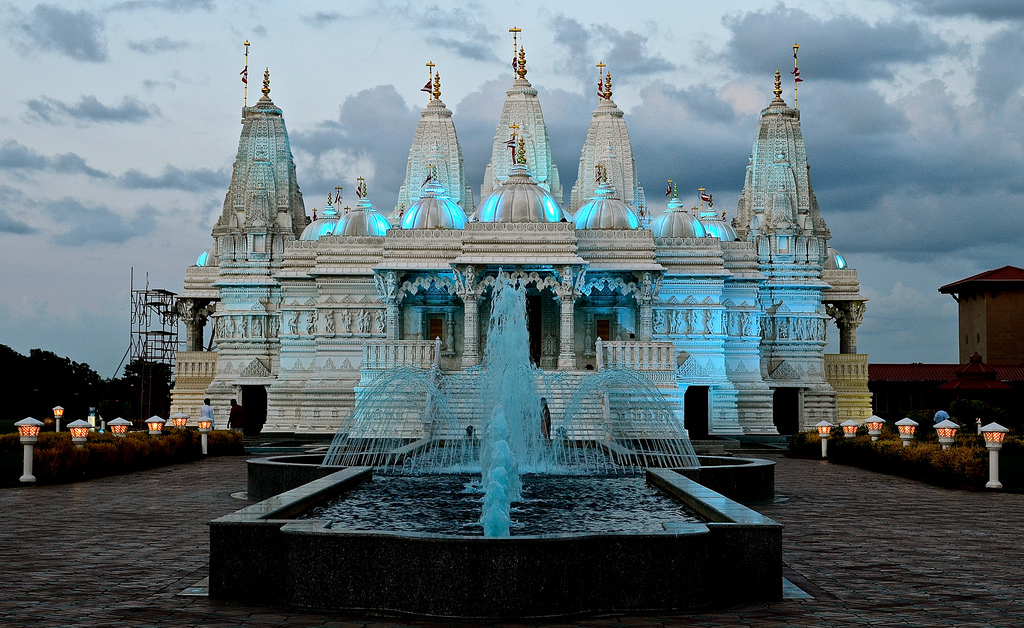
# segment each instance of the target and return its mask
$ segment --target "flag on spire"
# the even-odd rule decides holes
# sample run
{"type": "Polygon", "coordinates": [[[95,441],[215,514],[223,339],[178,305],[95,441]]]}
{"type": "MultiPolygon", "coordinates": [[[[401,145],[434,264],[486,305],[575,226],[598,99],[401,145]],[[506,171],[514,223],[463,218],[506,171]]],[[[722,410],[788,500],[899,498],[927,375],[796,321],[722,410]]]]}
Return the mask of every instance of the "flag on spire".
{"type": "Polygon", "coordinates": [[[701,201],[710,203],[712,201],[712,197],[711,194],[701,189],[700,196],[701,201]]]}
{"type": "Polygon", "coordinates": [[[798,68],[796,66],[791,72],[794,76],[795,83],[796,82],[803,82],[803,80],[800,76],[800,72],[798,68]]]}
{"type": "Polygon", "coordinates": [[[425,85],[420,91],[426,92],[429,93],[432,91],[432,80],[430,79],[429,78],[425,85]]]}
{"type": "Polygon", "coordinates": [[[665,196],[671,196],[673,191],[672,180],[669,180],[668,183],[666,191],[665,196]]]}
{"type": "Polygon", "coordinates": [[[240,73],[239,73],[241,77],[241,81],[242,83],[247,85],[248,68],[247,64],[240,73]]]}
{"type": "Polygon", "coordinates": [[[599,79],[598,83],[598,87],[597,94],[601,99],[605,98],[603,81],[599,79]]]}

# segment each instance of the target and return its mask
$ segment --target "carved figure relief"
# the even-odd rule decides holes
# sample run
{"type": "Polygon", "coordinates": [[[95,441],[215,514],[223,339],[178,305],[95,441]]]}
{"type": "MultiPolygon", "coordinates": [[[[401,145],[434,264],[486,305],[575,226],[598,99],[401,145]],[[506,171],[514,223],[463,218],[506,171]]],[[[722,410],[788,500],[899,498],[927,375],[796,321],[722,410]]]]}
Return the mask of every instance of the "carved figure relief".
{"type": "Polygon", "coordinates": [[[360,310],[357,319],[358,332],[361,334],[368,334],[370,325],[370,317],[366,310],[360,310]]]}
{"type": "Polygon", "coordinates": [[[386,332],[386,317],[382,310],[375,310],[373,315],[376,328],[378,333],[382,334],[386,332]]]}
{"type": "Polygon", "coordinates": [[[294,311],[288,323],[289,327],[289,333],[294,335],[298,333],[298,328],[300,315],[300,311],[294,311]]]}
{"type": "Polygon", "coordinates": [[[335,334],[336,326],[335,316],[335,311],[325,311],[326,323],[326,333],[331,334],[335,334]]]}
{"type": "Polygon", "coordinates": [[[661,309],[654,310],[653,323],[653,331],[658,334],[665,333],[666,325],[666,320],[665,311],[661,309]]]}
{"type": "Polygon", "coordinates": [[[342,311],[342,334],[350,334],[352,326],[353,318],[350,310],[346,309],[342,311]]]}
{"type": "Polygon", "coordinates": [[[309,311],[308,319],[306,327],[306,331],[307,335],[315,335],[316,331],[316,317],[317,319],[316,311],[309,311]]]}
{"type": "Polygon", "coordinates": [[[254,337],[259,338],[263,337],[263,328],[262,321],[260,317],[253,317],[252,329],[252,333],[254,337]]]}

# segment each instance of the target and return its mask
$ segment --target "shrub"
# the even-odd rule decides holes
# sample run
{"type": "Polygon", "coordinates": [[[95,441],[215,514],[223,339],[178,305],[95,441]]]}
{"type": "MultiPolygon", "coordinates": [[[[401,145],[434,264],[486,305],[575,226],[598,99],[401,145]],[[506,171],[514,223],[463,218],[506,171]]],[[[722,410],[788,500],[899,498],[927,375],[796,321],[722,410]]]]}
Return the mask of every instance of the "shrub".
{"type": "MultiPolygon", "coordinates": [[[[194,461],[202,457],[200,434],[193,430],[173,429],[158,438],[139,432],[130,433],[122,438],[109,434],[92,433],[84,447],[77,447],[71,441],[69,433],[42,432],[34,449],[33,473],[39,483],[63,482],[126,473],[171,464],[194,461]]],[[[244,451],[241,434],[230,431],[215,431],[208,434],[208,455],[243,455],[244,451]]],[[[8,456],[21,455],[22,447],[18,434],[0,435],[0,455],[8,456]]],[[[0,485],[13,485],[18,483],[18,476],[0,478],[0,485]]]]}

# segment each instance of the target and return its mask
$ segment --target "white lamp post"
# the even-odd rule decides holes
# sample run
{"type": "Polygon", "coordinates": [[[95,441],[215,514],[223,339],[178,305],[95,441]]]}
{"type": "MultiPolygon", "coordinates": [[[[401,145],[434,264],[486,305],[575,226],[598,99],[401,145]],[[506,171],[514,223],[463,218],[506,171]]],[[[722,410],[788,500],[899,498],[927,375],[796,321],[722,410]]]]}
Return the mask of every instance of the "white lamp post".
{"type": "Polygon", "coordinates": [[[55,406],[52,410],[55,421],[55,431],[58,432],[60,431],[60,422],[64,412],[64,408],[60,406],[55,406]]]}
{"type": "Polygon", "coordinates": [[[149,434],[155,436],[161,436],[165,420],[158,416],[155,415],[146,421],[149,434]]]}
{"type": "Polygon", "coordinates": [[[212,429],[213,421],[209,419],[200,419],[198,422],[198,428],[201,435],[201,440],[202,454],[207,456],[208,450],[208,434],[212,429]]]}
{"type": "Polygon", "coordinates": [[[33,473],[33,449],[34,445],[38,440],[38,434],[44,423],[31,417],[29,417],[20,421],[13,423],[18,429],[20,436],[20,440],[24,447],[24,453],[23,474],[19,480],[24,483],[33,483],[37,481],[33,473]]]}
{"type": "Polygon", "coordinates": [[[68,424],[68,428],[71,434],[73,443],[78,447],[83,447],[87,440],[88,434],[91,427],[89,422],[82,420],[77,420],[68,424]]]}
{"type": "Polygon", "coordinates": [[[190,416],[182,412],[179,412],[174,414],[169,417],[172,425],[177,428],[182,428],[186,426],[190,416]]]}
{"type": "Polygon", "coordinates": [[[124,438],[131,424],[130,422],[120,417],[118,417],[107,424],[111,431],[115,436],[124,438]]]}
{"type": "Polygon", "coordinates": [[[1002,485],[999,481],[998,454],[1008,429],[994,422],[981,427],[981,432],[985,439],[985,443],[989,453],[989,480],[986,484],[986,488],[997,489],[1001,489],[1002,485]]]}
{"type": "Polygon", "coordinates": [[[864,422],[868,429],[868,433],[872,441],[877,441],[881,434],[882,429],[886,421],[875,415],[873,415],[864,422]]]}
{"type": "Polygon", "coordinates": [[[899,431],[899,434],[904,447],[909,446],[915,435],[916,426],[920,425],[915,421],[909,418],[905,418],[895,423],[899,431]]]}
{"type": "Polygon", "coordinates": [[[960,426],[947,418],[934,426],[939,438],[939,441],[942,446],[942,449],[948,449],[954,442],[956,433],[960,426]]]}
{"type": "Polygon", "coordinates": [[[821,442],[822,458],[827,458],[827,441],[830,436],[830,433],[833,426],[832,424],[826,421],[821,421],[815,425],[819,435],[821,442]]]}
{"type": "Polygon", "coordinates": [[[844,434],[844,438],[852,438],[856,437],[857,431],[860,425],[855,421],[851,419],[846,421],[841,424],[844,434]]]}

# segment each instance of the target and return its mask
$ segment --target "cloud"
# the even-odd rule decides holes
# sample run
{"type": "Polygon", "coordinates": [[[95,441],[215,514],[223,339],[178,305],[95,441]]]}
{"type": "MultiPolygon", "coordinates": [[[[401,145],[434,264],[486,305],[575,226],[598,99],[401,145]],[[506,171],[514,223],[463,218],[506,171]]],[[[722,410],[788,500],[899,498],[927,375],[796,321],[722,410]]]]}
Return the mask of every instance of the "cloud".
{"type": "Polygon", "coordinates": [[[146,41],[129,41],[127,46],[131,49],[144,54],[153,54],[161,52],[184,50],[188,49],[192,46],[186,41],[182,40],[172,40],[166,37],[161,37],[146,41]]]}
{"type": "Polygon", "coordinates": [[[101,36],[104,26],[102,21],[94,14],[83,10],[74,12],[63,9],[56,5],[38,4],[27,15],[16,9],[15,15],[10,24],[16,33],[21,36],[28,48],[59,53],[77,60],[93,62],[102,62],[107,60],[106,46],[101,36]]]}
{"type": "Polygon", "coordinates": [[[0,184],[0,233],[4,233],[22,235],[35,233],[39,231],[26,223],[11,216],[9,209],[23,209],[28,204],[24,195],[20,190],[4,185],[0,184]]]}
{"type": "Polygon", "coordinates": [[[1021,99],[1020,92],[1024,82],[1024,43],[1020,36],[1019,27],[1012,27],[1001,30],[983,43],[977,70],[975,72],[976,83],[975,92],[980,102],[990,111],[1000,111],[1008,104],[1020,105],[1021,99]]]}
{"type": "Polygon", "coordinates": [[[960,0],[898,0],[898,5],[910,8],[921,15],[952,18],[970,16],[987,22],[1002,21],[1019,21],[1024,20],[1024,4],[1017,0],[972,0],[968,1],[960,0]]]}
{"type": "Polygon", "coordinates": [[[555,31],[555,43],[567,50],[567,54],[560,65],[561,69],[584,80],[595,79],[594,59],[606,59],[614,66],[609,68],[620,78],[630,80],[660,72],[674,70],[676,66],[659,54],[649,52],[647,45],[648,39],[646,35],[631,30],[621,31],[608,24],[586,24],[559,13],[554,16],[552,24],[555,31]]]}
{"type": "Polygon", "coordinates": [[[337,22],[347,19],[345,15],[337,11],[319,11],[312,14],[304,16],[300,19],[311,26],[323,28],[330,26],[337,22]]]}
{"type": "Polygon", "coordinates": [[[33,116],[47,123],[60,126],[68,119],[86,123],[116,122],[121,123],[140,123],[160,115],[160,109],[155,105],[146,105],[134,98],[124,97],[119,106],[111,107],[100,103],[95,96],[83,96],[78,103],[70,104],[48,97],[29,100],[26,105],[33,116]]]}
{"type": "Polygon", "coordinates": [[[0,146],[0,170],[10,170],[49,171],[67,174],[82,174],[99,179],[110,178],[109,174],[87,166],[85,160],[77,154],[71,153],[60,154],[52,157],[48,157],[13,140],[6,140],[0,146]]]}
{"type": "Polygon", "coordinates": [[[230,173],[224,170],[214,170],[206,168],[191,170],[182,170],[176,167],[168,165],[160,176],[151,176],[134,169],[128,171],[119,178],[119,186],[130,189],[174,189],[188,191],[203,191],[211,189],[226,189],[230,181],[230,173]]]}
{"type": "Polygon", "coordinates": [[[351,192],[358,176],[366,177],[370,196],[378,210],[387,215],[395,206],[398,191],[404,180],[408,153],[419,118],[419,111],[408,107],[393,85],[383,85],[361,91],[347,98],[341,106],[338,119],[319,122],[312,130],[293,132],[289,135],[297,163],[303,167],[298,173],[304,194],[316,198],[340,185],[350,191],[345,198],[353,199],[351,192]]]}
{"type": "Polygon", "coordinates": [[[147,206],[136,210],[132,215],[125,217],[104,206],[87,206],[72,198],[66,197],[57,201],[51,201],[45,204],[44,213],[53,219],[54,224],[66,226],[68,230],[53,236],[54,243],[66,246],[83,246],[90,243],[113,244],[121,244],[133,238],[143,236],[153,231],[155,224],[153,217],[156,213],[155,209],[147,206]]]}
{"type": "Polygon", "coordinates": [[[133,11],[160,10],[175,13],[186,13],[198,10],[212,12],[215,8],[214,0],[126,0],[112,4],[107,10],[112,12],[125,11],[133,11]]]}
{"type": "Polygon", "coordinates": [[[897,19],[872,23],[856,16],[840,15],[827,20],[818,18],[798,9],[791,9],[780,3],[773,10],[743,13],[724,20],[731,33],[724,55],[726,62],[737,71],[764,77],[780,67],[785,74],[790,70],[793,41],[799,42],[802,55],[801,69],[804,79],[860,81],[892,79],[897,66],[908,63],[925,63],[948,51],[950,46],[936,34],[917,23],[897,19]]]}

